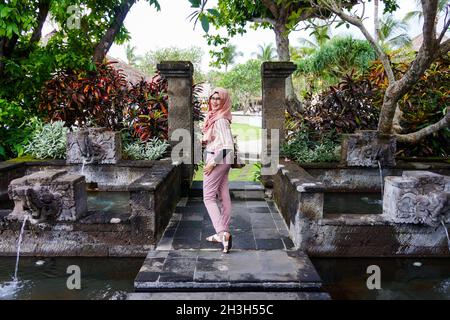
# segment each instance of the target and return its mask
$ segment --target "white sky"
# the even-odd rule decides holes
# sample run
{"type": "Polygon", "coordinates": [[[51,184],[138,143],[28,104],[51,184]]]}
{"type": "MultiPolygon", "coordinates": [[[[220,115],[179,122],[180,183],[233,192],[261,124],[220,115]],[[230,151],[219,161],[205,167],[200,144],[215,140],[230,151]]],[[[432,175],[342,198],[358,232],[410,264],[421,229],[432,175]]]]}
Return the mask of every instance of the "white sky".
{"type": "MultiPolygon", "coordinates": [[[[189,22],[188,15],[194,11],[188,0],[159,0],[162,11],[158,12],[144,0],[139,0],[132,8],[124,22],[131,36],[131,45],[136,47],[136,55],[142,55],[148,51],[158,48],[173,46],[184,48],[195,46],[201,47],[204,53],[202,67],[203,71],[210,69],[208,65],[210,61],[209,52],[210,48],[203,37],[204,33],[199,22],[193,31],[193,22],[189,22]]],[[[242,52],[243,56],[237,59],[238,63],[248,60],[257,49],[258,44],[275,43],[275,36],[273,31],[260,29],[256,31],[249,29],[245,35],[232,38],[231,42],[237,46],[237,50],[242,52]]],[[[416,9],[416,0],[399,0],[400,8],[394,15],[398,18],[403,18],[406,12],[416,9]]],[[[349,30],[345,26],[332,30],[332,35],[345,34],[351,33],[355,38],[363,38],[361,32],[352,26],[349,30]]],[[[114,44],[108,54],[116,58],[126,61],[125,45],[119,46],[114,44]]],[[[373,1],[366,4],[366,27],[373,34],[373,1]]],[[[298,38],[308,38],[309,30],[307,31],[295,31],[290,34],[290,43],[294,46],[298,45],[298,38]]],[[[410,26],[409,34],[412,38],[421,32],[421,23],[413,22],[410,26]]],[[[213,7],[217,0],[209,0],[208,7],[213,7]]]]}

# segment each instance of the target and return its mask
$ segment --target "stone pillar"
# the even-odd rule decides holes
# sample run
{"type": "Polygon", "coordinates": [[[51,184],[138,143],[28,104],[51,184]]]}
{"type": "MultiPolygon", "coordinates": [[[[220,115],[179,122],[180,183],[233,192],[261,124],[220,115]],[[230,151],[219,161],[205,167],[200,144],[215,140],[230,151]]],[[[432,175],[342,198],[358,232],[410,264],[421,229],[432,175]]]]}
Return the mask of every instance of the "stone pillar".
{"type": "Polygon", "coordinates": [[[274,175],[278,169],[279,149],[284,141],[284,132],[285,108],[286,91],[285,87],[286,79],[296,70],[296,66],[291,62],[264,62],[261,67],[262,89],[262,127],[263,131],[262,136],[262,153],[261,157],[262,165],[262,181],[265,187],[273,187],[272,175],[274,175]],[[273,151],[271,141],[272,137],[277,138],[278,146],[274,145],[273,151]]]}
{"type": "Polygon", "coordinates": [[[168,80],[169,109],[168,122],[168,130],[170,149],[175,151],[183,149],[183,153],[179,152],[175,153],[178,159],[172,158],[172,162],[176,163],[178,161],[182,162],[182,191],[183,195],[187,193],[192,183],[194,171],[194,134],[193,107],[192,103],[193,67],[192,63],[188,61],[164,61],[156,66],[162,76],[168,80]],[[188,137],[183,135],[183,131],[188,133],[188,137]]]}

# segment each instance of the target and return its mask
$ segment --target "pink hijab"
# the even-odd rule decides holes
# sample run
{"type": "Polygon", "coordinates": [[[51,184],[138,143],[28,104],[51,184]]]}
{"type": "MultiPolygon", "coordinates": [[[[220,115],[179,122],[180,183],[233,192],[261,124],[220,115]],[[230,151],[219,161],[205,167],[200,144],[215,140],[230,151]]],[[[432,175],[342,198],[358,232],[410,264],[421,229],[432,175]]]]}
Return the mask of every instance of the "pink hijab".
{"type": "Polygon", "coordinates": [[[232,118],[231,109],[231,99],[229,94],[227,90],[223,88],[215,88],[209,98],[208,105],[208,112],[206,116],[205,123],[202,132],[204,133],[203,140],[205,142],[212,141],[215,137],[213,136],[214,128],[214,122],[219,119],[222,118],[228,119],[231,123],[232,118]],[[216,110],[212,110],[211,102],[211,98],[216,92],[220,98],[220,107],[216,110]]]}

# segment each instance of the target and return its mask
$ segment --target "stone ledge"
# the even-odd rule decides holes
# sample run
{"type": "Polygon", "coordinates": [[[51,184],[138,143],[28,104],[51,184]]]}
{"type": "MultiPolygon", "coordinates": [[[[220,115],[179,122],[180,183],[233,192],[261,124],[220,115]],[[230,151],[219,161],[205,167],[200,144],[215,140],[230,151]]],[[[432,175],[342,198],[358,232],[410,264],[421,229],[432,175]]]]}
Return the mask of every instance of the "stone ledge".
{"type": "Polygon", "coordinates": [[[290,76],[297,68],[295,64],[291,62],[263,62],[261,69],[263,79],[264,78],[286,78],[290,76]]]}
{"type": "Polygon", "coordinates": [[[224,292],[219,291],[215,292],[170,292],[148,293],[129,293],[126,298],[128,300],[278,300],[330,300],[331,298],[328,293],[316,292],[244,292],[224,292]]]}
{"type": "Polygon", "coordinates": [[[193,72],[193,64],[189,61],[163,61],[157,65],[157,69],[163,77],[170,78],[187,78],[192,76],[193,72]]]}

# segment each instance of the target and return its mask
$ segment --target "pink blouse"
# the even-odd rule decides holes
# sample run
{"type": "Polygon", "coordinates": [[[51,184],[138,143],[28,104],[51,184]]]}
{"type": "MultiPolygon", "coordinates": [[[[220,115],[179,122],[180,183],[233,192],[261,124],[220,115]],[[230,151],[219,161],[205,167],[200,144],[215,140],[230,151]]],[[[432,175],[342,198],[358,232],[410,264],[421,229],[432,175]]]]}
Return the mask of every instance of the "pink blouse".
{"type": "Polygon", "coordinates": [[[227,119],[221,118],[214,122],[214,134],[215,138],[206,145],[206,150],[215,152],[224,149],[229,149],[234,150],[234,143],[231,130],[230,123],[227,119]]]}

